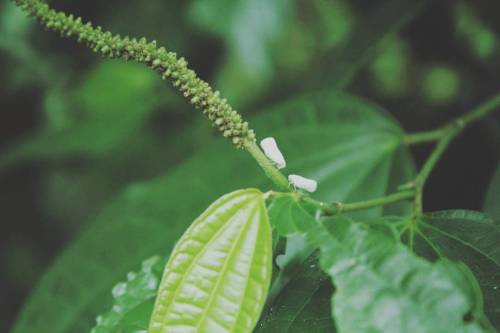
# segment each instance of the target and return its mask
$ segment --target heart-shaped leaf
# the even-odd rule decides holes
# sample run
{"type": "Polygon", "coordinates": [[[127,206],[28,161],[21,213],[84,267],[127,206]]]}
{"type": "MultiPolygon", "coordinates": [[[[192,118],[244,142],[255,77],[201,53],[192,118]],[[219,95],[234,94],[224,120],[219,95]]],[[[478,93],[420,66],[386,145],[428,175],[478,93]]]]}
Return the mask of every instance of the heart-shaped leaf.
{"type": "Polygon", "coordinates": [[[321,248],[321,266],[331,277],[337,288],[332,300],[333,313],[337,327],[342,332],[436,332],[491,332],[492,330],[483,312],[481,292],[477,283],[469,269],[464,264],[456,264],[442,258],[433,264],[414,255],[407,247],[400,243],[394,227],[378,223],[374,225],[353,222],[345,216],[321,220],[306,233],[307,241],[321,248]]]}

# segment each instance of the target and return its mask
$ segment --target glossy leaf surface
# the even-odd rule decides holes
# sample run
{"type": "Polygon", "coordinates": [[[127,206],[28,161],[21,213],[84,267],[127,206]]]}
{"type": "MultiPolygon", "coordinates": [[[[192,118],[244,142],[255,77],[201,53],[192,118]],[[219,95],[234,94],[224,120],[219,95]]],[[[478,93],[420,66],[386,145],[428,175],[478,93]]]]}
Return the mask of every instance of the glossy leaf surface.
{"type": "Polygon", "coordinates": [[[271,230],[262,193],[254,189],[231,192],[214,202],[187,230],[176,245],[166,266],[151,319],[149,333],[183,332],[218,332],[222,333],[251,332],[256,324],[266,299],[272,271],[272,243],[271,230]]]}
{"type": "Polygon", "coordinates": [[[419,223],[419,231],[416,237],[417,252],[431,259],[444,257],[463,262],[471,269],[480,284],[485,299],[485,311],[493,325],[500,330],[500,227],[487,215],[479,212],[459,210],[445,211],[426,214],[419,223]]]}

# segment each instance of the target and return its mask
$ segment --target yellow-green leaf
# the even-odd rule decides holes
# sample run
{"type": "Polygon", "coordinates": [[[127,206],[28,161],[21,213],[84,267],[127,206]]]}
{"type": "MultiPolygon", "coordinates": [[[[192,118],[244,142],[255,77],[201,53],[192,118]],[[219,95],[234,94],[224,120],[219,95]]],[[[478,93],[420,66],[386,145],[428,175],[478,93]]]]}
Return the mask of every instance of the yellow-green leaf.
{"type": "Polygon", "coordinates": [[[191,225],[178,242],[166,266],[151,319],[148,333],[187,332],[215,332],[220,333],[251,332],[256,324],[265,302],[270,281],[272,266],[271,230],[262,193],[255,189],[246,189],[233,192],[222,197],[215,202],[191,225]]]}

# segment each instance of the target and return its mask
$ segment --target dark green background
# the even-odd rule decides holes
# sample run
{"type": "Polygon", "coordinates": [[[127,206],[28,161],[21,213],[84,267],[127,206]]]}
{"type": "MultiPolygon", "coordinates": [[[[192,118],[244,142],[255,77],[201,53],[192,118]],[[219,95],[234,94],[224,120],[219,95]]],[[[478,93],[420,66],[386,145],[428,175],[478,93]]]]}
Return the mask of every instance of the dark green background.
{"type": "MultiPolygon", "coordinates": [[[[306,91],[328,90],[341,72],[357,62],[347,90],[376,102],[393,114],[407,131],[431,129],[468,110],[500,89],[500,25],[497,14],[500,10],[498,1],[433,1],[417,10],[410,0],[388,1],[297,0],[293,1],[238,0],[150,1],[50,1],[55,8],[71,12],[122,35],[145,36],[186,57],[192,68],[221,91],[238,110],[247,115],[306,91]],[[397,16],[399,10],[401,23],[389,25],[397,16]],[[345,59],[337,63],[331,59],[345,59]]],[[[209,124],[167,85],[145,68],[117,60],[104,60],[75,42],[44,31],[7,1],[0,1],[0,217],[1,224],[0,241],[0,332],[8,331],[26,297],[50,262],[111,198],[132,182],[151,178],[171,168],[218,135],[209,124]]],[[[500,155],[500,116],[496,120],[484,121],[472,127],[453,143],[433,173],[425,190],[425,207],[428,211],[451,208],[481,209],[484,194],[500,155]]],[[[423,146],[414,149],[417,165],[422,162],[431,147],[423,146]]]]}

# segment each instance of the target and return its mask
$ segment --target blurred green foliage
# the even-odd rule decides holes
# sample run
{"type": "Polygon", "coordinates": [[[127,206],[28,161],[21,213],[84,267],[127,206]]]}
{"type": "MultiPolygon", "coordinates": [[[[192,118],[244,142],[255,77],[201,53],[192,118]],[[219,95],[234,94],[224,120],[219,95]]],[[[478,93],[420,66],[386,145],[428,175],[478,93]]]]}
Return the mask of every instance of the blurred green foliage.
{"type": "Polygon", "coordinates": [[[460,83],[460,79],[456,71],[447,67],[441,66],[434,66],[427,69],[424,73],[422,88],[423,97],[431,103],[436,103],[436,104],[449,102],[459,94],[460,83]]]}
{"type": "Polygon", "coordinates": [[[377,92],[383,95],[387,95],[395,97],[404,95],[408,92],[410,81],[409,73],[410,67],[410,53],[408,47],[403,39],[396,37],[392,37],[387,40],[381,45],[379,50],[369,68],[372,76],[373,84],[377,92]]]}
{"type": "Polygon", "coordinates": [[[477,9],[471,3],[461,0],[463,1],[458,1],[455,7],[455,22],[457,35],[467,44],[473,54],[481,60],[483,60],[494,57],[492,55],[498,55],[500,45],[498,35],[489,26],[489,24],[484,22],[478,14],[477,9]]]}
{"type": "MultiPolygon", "coordinates": [[[[7,332],[29,291],[36,291],[22,317],[32,332],[34,322],[43,333],[56,321],[55,332],[88,330],[96,314],[106,310],[112,301],[108,291],[128,272],[151,254],[167,255],[170,247],[194,216],[221,194],[239,187],[259,185],[265,190],[270,187],[250,159],[223,142],[212,143],[216,133],[188,104],[151,71],[132,63],[100,59],[76,43],[45,32],[8,1],[0,0],[0,111],[0,217],[5,231],[1,233],[1,308],[0,331],[7,332]],[[57,252],[74,239],[78,240],[51,266],[57,252]],[[34,313],[48,302],[54,302],[53,313],[34,313]],[[35,289],[35,281],[50,267],[50,271],[35,289]],[[56,310],[69,311],[63,321],[56,310]]],[[[293,169],[323,179],[318,195],[330,200],[365,199],[394,188],[413,173],[413,164],[406,150],[397,150],[398,132],[382,135],[395,122],[382,111],[387,108],[405,128],[426,130],[475,104],[500,87],[499,34],[500,26],[496,17],[500,5],[489,1],[461,1],[441,3],[427,1],[263,0],[219,0],[167,1],[143,1],[51,1],[51,5],[79,15],[117,33],[148,37],[185,57],[197,71],[247,116],[261,138],[270,135],[280,138],[293,169]],[[348,140],[347,132],[360,134],[351,144],[359,154],[346,155],[337,147],[348,140]],[[336,91],[345,90],[372,99],[384,108],[336,91]],[[432,107],[447,110],[443,112],[429,112],[432,107]],[[348,118],[350,126],[340,128],[348,118]]],[[[458,171],[449,172],[449,185],[458,190],[430,191],[427,204],[433,208],[462,207],[480,209],[483,196],[497,162],[499,141],[486,145],[500,125],[499,119],[473,133],[470,151],[475,157],[464,161],[464,152],[455,153],[453,161],[462,164],[458,171]]],[[[308,311],[328,304],[321,295],[332,286],[327,283],[312,286],[293,278],[290,285],[303,286],[311,302],[299,313],[286,305],[276,316],[300,318],[295,324],[296,331],[308,326],[308,311]]],[[[496,185],[492,185],[484,208],[494,216],[496,185]]],[[[405,211],[405,207],[393,206],[385,214],[405,211]]],[[[277,297],[275,305],[286,304],[286,297],[277,297]]],[[[374,210],[366,212],[374,217],[382,212],[374,210]]]]}

